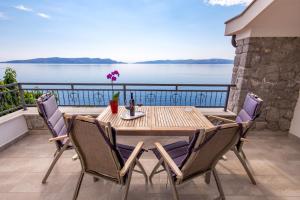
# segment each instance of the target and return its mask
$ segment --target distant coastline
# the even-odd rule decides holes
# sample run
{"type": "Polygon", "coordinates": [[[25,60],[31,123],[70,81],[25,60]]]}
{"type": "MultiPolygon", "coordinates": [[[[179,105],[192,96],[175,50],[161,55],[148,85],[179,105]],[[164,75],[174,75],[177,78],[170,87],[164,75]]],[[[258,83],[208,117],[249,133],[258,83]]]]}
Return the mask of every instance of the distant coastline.
{"type": "Polygon", "coordinates": [[[123,62],[121,62],[110,59],[90,58],[65,58],[55,57],[52,57],[48,58],[39,58],[23,60],[13,60],[2,62],[0,63],[10,63],[19,64],[17,63],[24,64],[67,64],[126,64],[123,62]]]}
{"type": "MultiPolygon", "coordinates": [[[[127,64],[129,63],[114,60],[108,58],[104,59],[98,58],[67,58],[55,57],[51,57],[49,58],[39,58],[23,60],[13,60],[1,62],[0,63],[24,64],[127,64]]],[[[156,60],[144,61],[132,63],[130,64],[232,64],[233,60],[228,59],[214,58],[212,59],[193,59],[171,60],[156,60]]]]}
{"type": "Polygon", "coordinates": [[[194,59],[176,60],[157,60],[149,61],[137,62],[137,64],[232,64],[233,62],[233,60],[227,59],[223,59],[216,58],[212,59],[194,59]]]}

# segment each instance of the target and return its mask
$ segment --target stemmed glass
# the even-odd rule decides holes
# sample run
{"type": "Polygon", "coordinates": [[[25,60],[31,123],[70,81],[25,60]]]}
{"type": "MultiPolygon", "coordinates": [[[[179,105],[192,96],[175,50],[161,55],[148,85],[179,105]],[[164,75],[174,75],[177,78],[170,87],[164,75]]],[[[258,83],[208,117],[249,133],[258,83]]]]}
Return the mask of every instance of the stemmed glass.
{"type": "Polygon", "coordinates": [[[144,105],[142,103],[138,103],[137,106],[138,106],[138,110],[136,111],[141,112],[142,112],[141,107],[144,105]]]}
{"type": "Polygon", "coordinates": [[[126,103],[125,105],[125,109],[129,112],[130,108],[129,104],[126,103]]]}

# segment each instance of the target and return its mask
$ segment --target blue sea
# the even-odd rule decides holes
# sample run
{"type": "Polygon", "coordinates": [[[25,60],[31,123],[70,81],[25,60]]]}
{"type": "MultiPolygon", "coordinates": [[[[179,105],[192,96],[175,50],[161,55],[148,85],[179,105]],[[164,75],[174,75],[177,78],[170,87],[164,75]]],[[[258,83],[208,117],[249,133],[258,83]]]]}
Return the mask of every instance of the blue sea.
{"type": "Polygon", "coordinates": [[[44,82],[51,83],[55,82],[80,83],[106,83],[110,82],[106,78],[106,74],[114,70],[119,70],[120,74],[121,74],[117,82],[120,83],[181,83],[204,84],[230,84],[233,65],[231,64],[151,64],[115,64],[111,65],[103,64],[82,64],[78,65],[70,64],[0,64],[0,79],[2,78],[6,67],[13,67],[17,72],[17,78],[18,82],[44,82]]]}
{"type": "MultiPolygon", "coordinates": [[[[229,84],[231,80],[232,68],[233,66],[229,64],[214,64],[210,65],[204,64],[127,64],[99,65],[49,64],[0,64],[0,76],[3,75],[6,67],[11,67],[15,69],[17,73],[17,81],[23,83],[111,83],[106,78],[107,73],[117,69],[120,73],[120,76],[116,83],[129,83],[184,84],[229,84]]],[[[27,92],[38,92],[42,93],[51,92],[55,94],[60,105],[65,106],[107,106],[112,96],[113,92],[119,91],[120,95],[119,100],[120,104],[127,104],[132,92],[137,102],[146,105],[188,105],[200,107],[224,107],[228,96],[227,87],[199,86],[154,86],[126,86],[126,92],[122,86],[115,86],[112,92],[111,86],[79,85],[69,86],[71,85],[38,85],[40,84],[28,85],[23,84],[23,89],[27,92]]]]}

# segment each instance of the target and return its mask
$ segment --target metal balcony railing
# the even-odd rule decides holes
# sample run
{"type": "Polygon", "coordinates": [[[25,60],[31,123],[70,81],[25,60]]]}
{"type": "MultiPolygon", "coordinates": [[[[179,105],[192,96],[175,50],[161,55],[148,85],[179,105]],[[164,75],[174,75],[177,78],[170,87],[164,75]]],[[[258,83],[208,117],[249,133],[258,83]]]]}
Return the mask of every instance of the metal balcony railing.
{"type": "MultiPolygon", "coordinates": [[[[230,90],[235,85],[225,84],[151,84],[129,83],[118,83],[114,84],[104,83],[19,83],[13,85],[18,87],[12,91],[17,94],[19,104],[15,105],[15,109],[22,107],[25,109],[29,106],[35,106],[35,99],[43,93],[51,92],[56,96],[59,106],[107,106],[112,96],[113,92],[120,92],[119,103],[121,105],[126,105],[130,97],[130,93],[132,92],[136,103],[148,106],[190,106],[210,108],[223,108],[226,112],[230,90]]],[[[2,101],[4,93],[0,91],[1,103],[2,101]]],[[[1,113],[5,112],[6,113],[11,111],[1,111],[1,113]]],[[[8,86],[1,86],[0,88],[9,87],[8,86]]]]}

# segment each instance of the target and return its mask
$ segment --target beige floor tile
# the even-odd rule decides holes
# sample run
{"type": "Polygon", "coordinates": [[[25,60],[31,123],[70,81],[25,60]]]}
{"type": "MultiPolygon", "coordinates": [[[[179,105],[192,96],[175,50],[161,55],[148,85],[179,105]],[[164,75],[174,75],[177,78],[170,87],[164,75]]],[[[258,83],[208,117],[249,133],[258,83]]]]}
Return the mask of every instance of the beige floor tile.
{"type": "MultiPolygon", "coordinates": [[[[258,185],[251,184],[249,179],[239,161],[231,151],[227,153],[228,160],[220,162],[217,167],[227,200],[300,200],[300,140],[268,131],[254,132],[250,136],[250,142],[245,144],[244,149],[258,185]]],[[[37,200],[41,199],[52,200],[61,200],[72,199],[73,194],[79,175],[81,168],[79,161],[72,161],[71,157],[75,154],[74,150],[66,151],[58,162],[45,185],[40,183],[53,158],[53,154],[55,150],[55,145],[48,142],[49,135],[36,134],[27,136],[20,141],[0,153],[0,200],[13,200],[24,199],[37,200]]],[[[152,200],[163,200],[172,199],[170,184],[167,185],[167,174],[163,172],[154,176],[152,184],[145,185],[144,177],[140,174],[134,173],[132,179],[132,184],[129,191],[128,199],[137,200],[141,199],[152,200]]],[[[95,199],[99,200],[119,200],[122,196],[124,189],[113,183],[103,180],[94,183],[92,176],[86,175],[84,178],[78,199],[91,200],[95,199]]],[[[216,198],[219,194],[213,176],[209,185],[204,182],[204,177],[199,177],[178,187],[180,199],[194,200],[198,199],[209,200],[216,198]]],[[[158,141],[165,144],[180,140],[186,140],[186,137],[123,137],[118,137],[118,142],[127,144],[134,145],[141,140],[145,140],[146,148],[152,148],[154,142],[158,141]]],[[[150,174],[157,160],[151,151],[142,154],[141,161],[148,175],[150,174]]]]}

